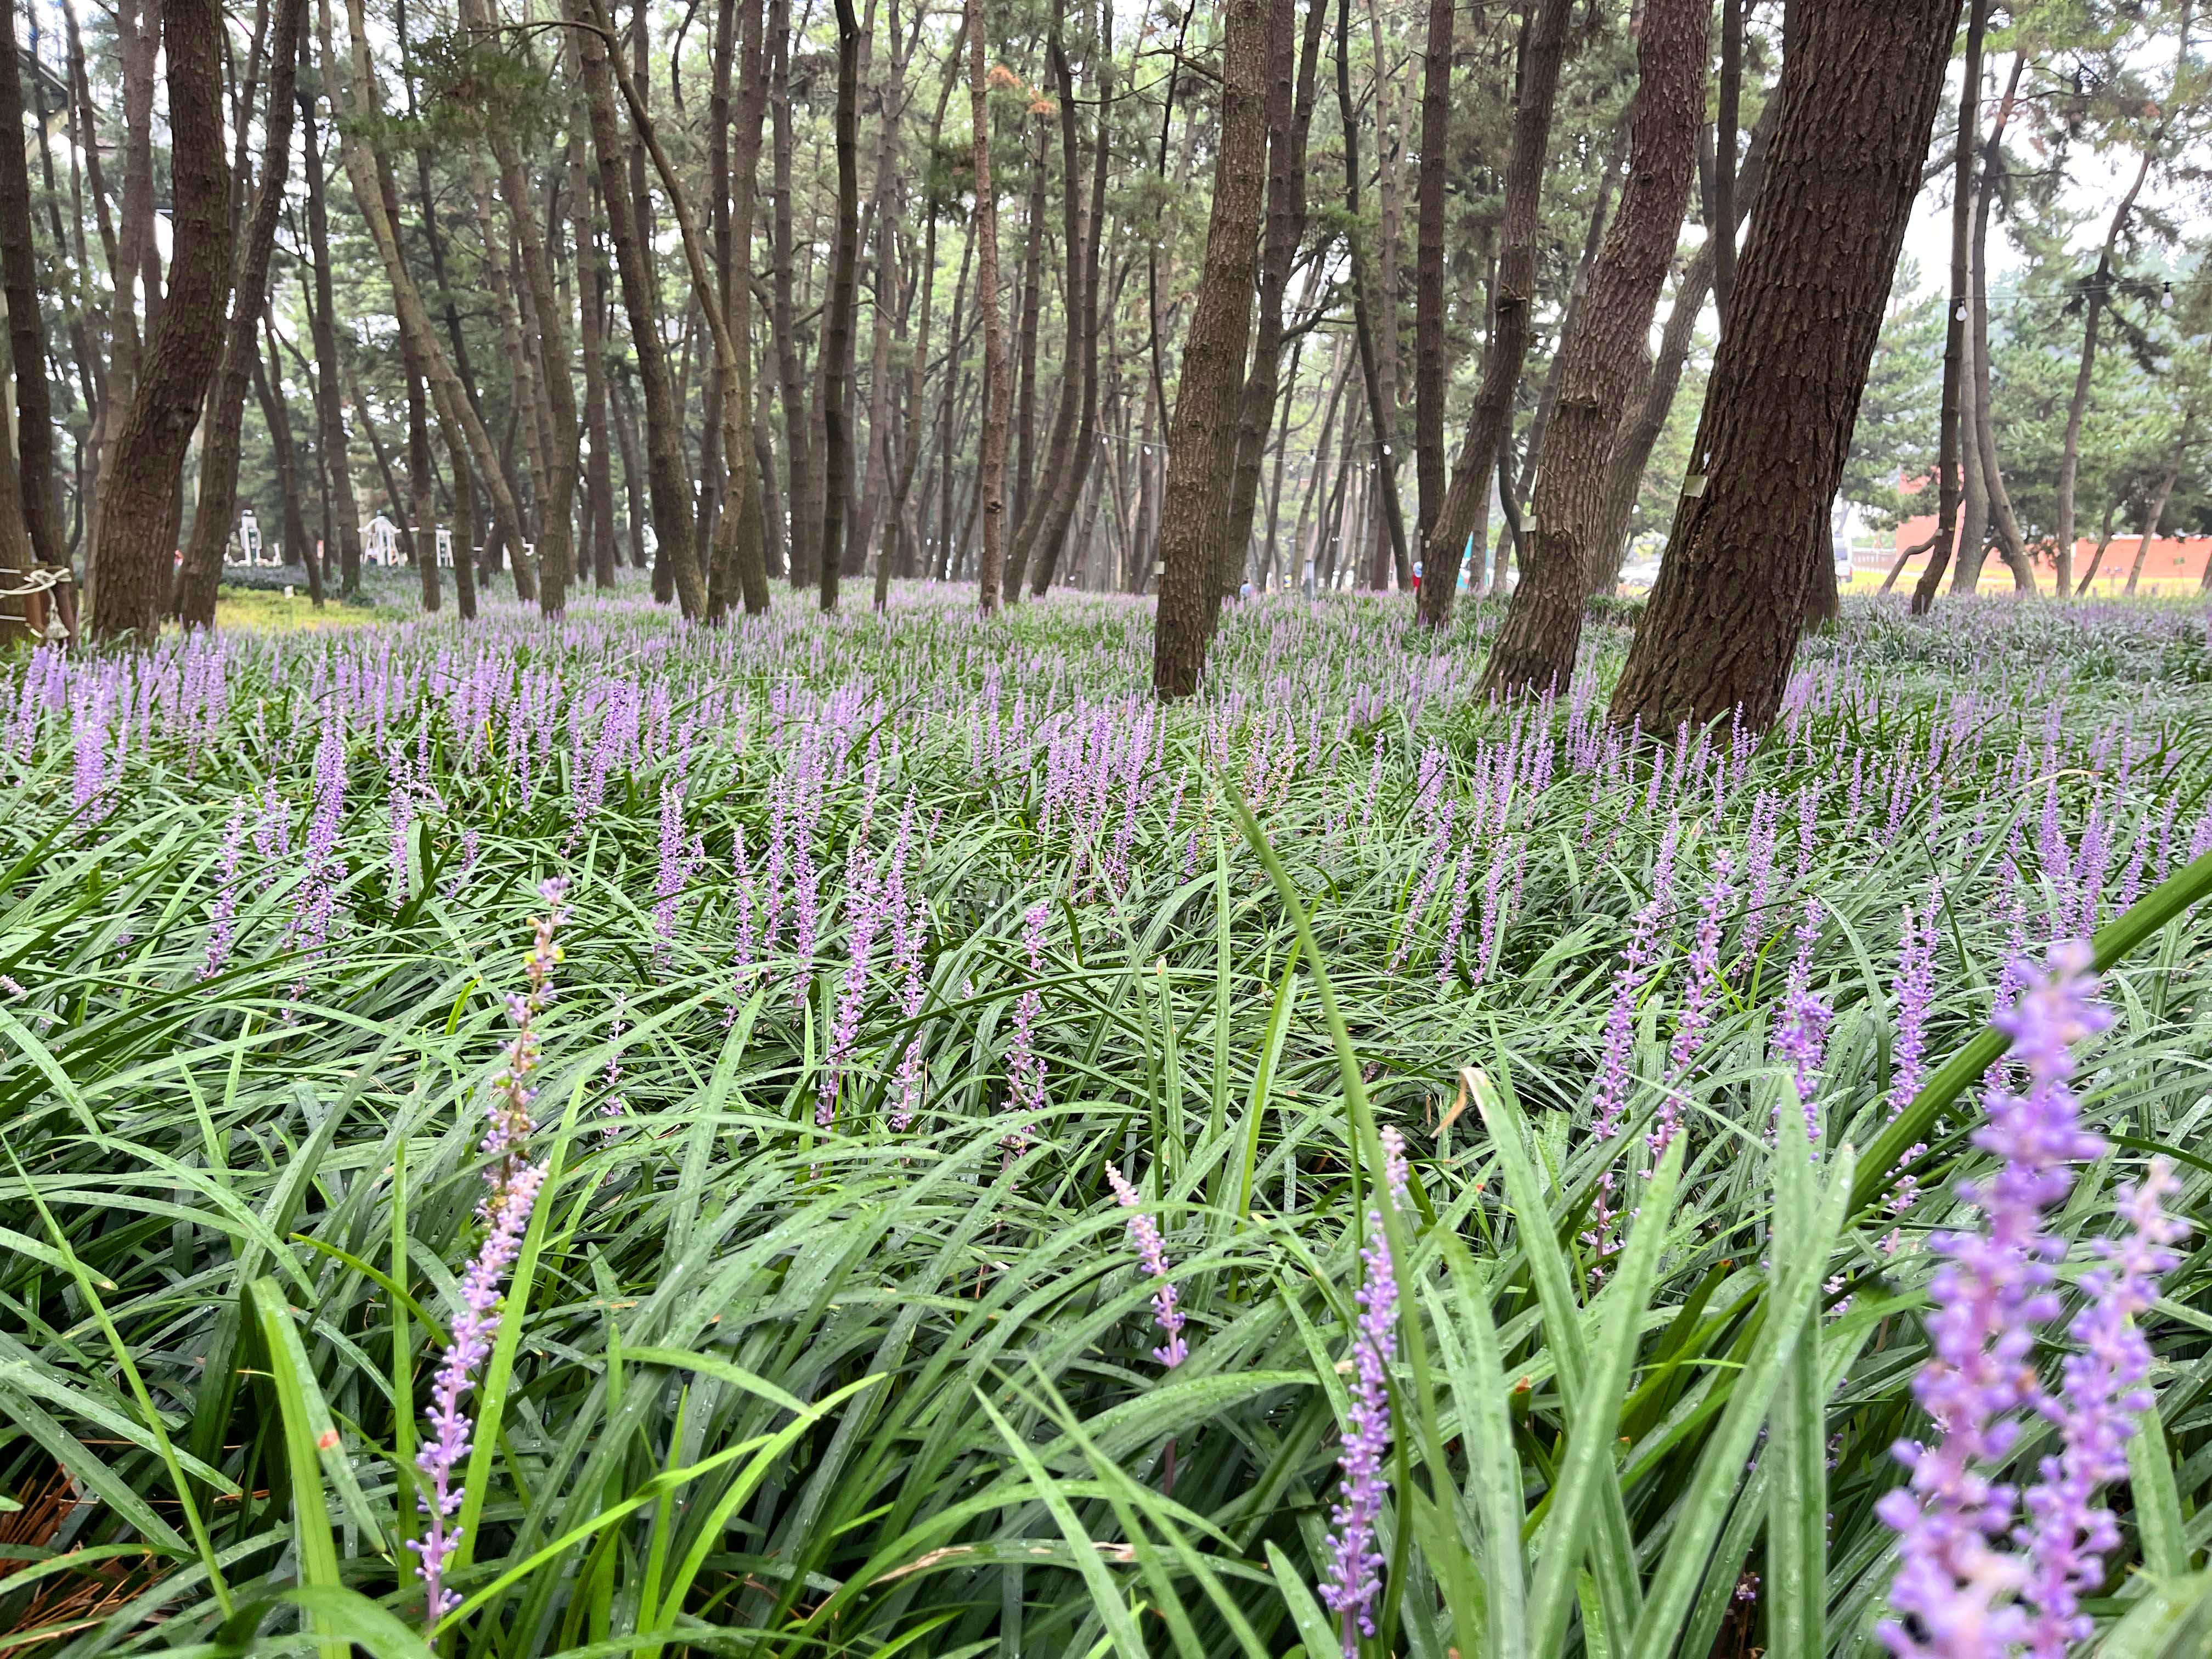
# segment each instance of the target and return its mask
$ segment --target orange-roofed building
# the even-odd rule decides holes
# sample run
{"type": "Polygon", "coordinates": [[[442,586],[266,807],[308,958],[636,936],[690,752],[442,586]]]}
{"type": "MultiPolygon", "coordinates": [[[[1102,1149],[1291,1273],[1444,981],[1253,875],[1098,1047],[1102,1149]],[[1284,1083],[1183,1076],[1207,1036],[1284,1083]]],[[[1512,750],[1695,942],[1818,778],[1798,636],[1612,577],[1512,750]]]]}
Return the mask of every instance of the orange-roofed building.
{"type": "MultiPolygon", "coordinates": [[[[2136,590],[2139,596],[2175,597],[2197,593],[2203,586],[2208,562],[2212,561],[2212,535],[2154,537],[2142,563],[2136,590]]],[[[1899,550],[1931,539],[1937,522],[1934,514],[1909,518],[1899,526],[1887,547],[1861,548],[1854,552],[1854,586],[1880,585],[1899,550]]],[[[2092,591],[2096,597],[2124,594],[2143,548],[2140,533],[2112,535],[2095,572],[2092,591]]],[[[1984,564],[1979,584],[1980,591],[2012,592],[2014,581],[2008,568],[1993,550],[1984,564]]],[[[2084,536],[2075,543],[2074,571],[2076,583],[2083,581],[2097,553],[2096,538],[2084,536]]],[[[2049,591],[2055,584],[2050,548],[2030,545],[2030,554],[2041,586],[2049,591]]],[[[1897,583],[1899,591],[1908,590],[1927,563],[1928,554],[1915,555],[1897,583]]]]}

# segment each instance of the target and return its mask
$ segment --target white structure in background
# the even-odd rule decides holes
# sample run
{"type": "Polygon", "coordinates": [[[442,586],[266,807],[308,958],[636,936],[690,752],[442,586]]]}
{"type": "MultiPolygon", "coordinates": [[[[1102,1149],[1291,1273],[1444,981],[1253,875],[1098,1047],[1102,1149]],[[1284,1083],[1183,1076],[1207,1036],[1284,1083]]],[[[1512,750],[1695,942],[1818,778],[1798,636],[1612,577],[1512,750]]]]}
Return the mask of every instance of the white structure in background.
{"type": "Polygon", "coordinates": [[[365,563],[388,568],[400,563],[398,527],[381,513],[375,514],[362,529],[363,557],[365,563]]]}
{"type": "Polygon", "coordinates": [[[251,566],[281,563],[281,555],[272,554],[265,557],[262,535],[254,511],[249,507],[242,513],[234,543],[225,550],[226,564],[251,566]]]}
{"type": "Polygon", "coordinates": [[[452,531],[447,527],[441,526],[434,532],[434,545],[436,562],[441,568],[450,568],[453,563],[453,546],[452,531]]]}

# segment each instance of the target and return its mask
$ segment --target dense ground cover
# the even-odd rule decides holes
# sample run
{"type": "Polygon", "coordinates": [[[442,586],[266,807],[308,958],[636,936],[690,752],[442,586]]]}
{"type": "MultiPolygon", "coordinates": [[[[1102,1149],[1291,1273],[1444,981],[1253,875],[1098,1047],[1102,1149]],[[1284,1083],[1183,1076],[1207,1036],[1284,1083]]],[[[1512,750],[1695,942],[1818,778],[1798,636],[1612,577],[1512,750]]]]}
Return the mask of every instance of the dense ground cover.
{"type": "MultiPolygon", "coordinates": [[[[1202,702],[1163,714],[1148,697],[1150,609],[1133,601],[1059,599],[996,623],[917,589],[887,615],[688,630],[631,600],[580,604],[558,629],[507,608],[482,622],[169,641],[145,658],[28,658],[0,686],[7,878],[0,934],[0,1616],[56,1653],[325,1644],[421,1652],[420,1486],[451,1489],[441,1651],[1218,1655],[1347,1651],[1337,1600],[1379,1577],[1367,1654],[1875,1652],[1897,1563],[1895,1442],[1941,1437],[1913,1399],[1940,1230],[1978,1225],[1952,1182],[1992,1162],[1968,1137],[2022,1085],[2049,1105],[2067,1079],[1962,1050],[2069,938],[2123,945],[2071,1090],[2096,1133],[2043,1225],[2068,1243],[2033,1356],[2047,1381],[2103,1351],[2076,1315],[2113,1300],[2094,1240],[2126,1237],[2125,1191],[2166,1151],[2168,1212],[2203,1218],[2208,924],[2137,903],[2212,846],[2205,617],[2195,610],[1955,605],[1929,626],[1869,606],[1808,647],[1777,729],[1628,741],[1601,720],[1624,621],[1594,630],[1584,679],[1538,710],[1473,704],[1482,612],[1431,656],[1406,653],[1397,600],[1261,601],[1227,617],[1202,702]],[[476,1380],[441,1401],[449,1339],[476,1380]],[[1346,1516],[1377,1539],[1342,1566],[1346,1516]]],[[[2106,1652],[2200,1652],[2212,1432],[2201,1224],[2142,1317],[2156,1405],[2082,1588],[2106,1652]]],[[[2022,1409],[1976,1468],[2030,1486],[2065,1425],[2022,1409]]],[[[2002,1596],[2016,1552],[1999,1527],[1978,1583],[2002,1596]]]]}

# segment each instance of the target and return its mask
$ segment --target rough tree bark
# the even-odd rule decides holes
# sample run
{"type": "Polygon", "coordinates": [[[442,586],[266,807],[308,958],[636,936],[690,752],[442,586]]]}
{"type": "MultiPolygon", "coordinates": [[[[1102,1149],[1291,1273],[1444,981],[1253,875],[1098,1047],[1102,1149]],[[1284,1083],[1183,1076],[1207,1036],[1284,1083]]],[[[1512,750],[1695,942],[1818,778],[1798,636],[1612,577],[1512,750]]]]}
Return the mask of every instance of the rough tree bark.
{"type": "Polygon", "coordinates": [[[769,0],[768,26],[769,68],[768,94],[771,123],[773,210],[771,216],[770,330],[775,356],[784,427],[784,482],[789,507],[787,561],[788,577],[793,587],[810,586],[817,580],[820,518],[807,509],[814,501],[814,455],[794,299],[796,252],[793,205],[793,130],[790,103],[790,50],[792,23],[789,0],[769,0]]]}
{"type": "Polygon", "coordinates": [[[604,15],[592,0],[568,0],[570,21],[579,27],[580,69],[600,181],[644,405],[647,489],[658,556],[666,563],[683,617],[702,617],[707,597],[702,568],[694,544],[690,488],[681,423],[661,336],[657,275],[646,245],[626,169],[628,154],[615,109],[614,73],[604,15]]]}
{"type": "Polygon", "coordinates": [[[1545,161],[1572,0],[1536,0],[1529,27],[1504,181],[1504,206],[1492,325],[1467,439],[1454,467],[1451,481],[1423,550],[1425,576],[1419,597],[1419,619],[1431,629],[1441,629],[1449,618],[1465,550],[1485,532],[1490,479],[1501,438],[1510,428],[1513,397],[1527,349],[1534,294],[1538,217],[1545,161]]]}
{"type": "Polygon", "coordinates": [[[863,36],[852,0],[834,0],[838,34],[835,141],[837,184],[835,234],[820,368],[824,441],[822,539],[819,557],[820,609],[832,612],[836,607],[844,550],[846,508],[851,490],[852,460],[848,407],[854,356],[854,319],[860,264],[858,161],[859,61],[863,36]]]}
{"type": "Polygon", "coordinates": [[[60,563],[63,546],[53,459],[53,421],[46,369],[46,336],[38,288],[30,181],[23,141],[23,107],[12,3],[0,20],[0,51],[6,58],[0,68],[0,134],[9,140],[0,145],[0,287],[4,289],[12,347],[16,406],[15,447],[24,521],[33,559],[43,566],[60,563]]]}
{"type": "Polygon", "coordinates": [[[1190,696],[1197,689],[1221,598],[1210,565],[1214,520],[1221,512],[1235,457],[1236,418],[1248,343],[1266,164],[1269,0],[1226,0],[1218,131],[1212,204],[1204,261],[1183,350],[1174,416],[1168,435],[1168,465],[1158,548],[1163,570],[1156,615],[1154,690],[1162,700],[1190,696]]]}
{"type": "Polygon", "coordinates": [[[280,0],[274,23],[269,104],[260,177],[237,256],[231,311],[219,369],[210,395],[201,452],[196,509],[179,580],[176,611],[186,627],[212,627],[223,555],[236,502],[245,400],[258,357],[259,325],[267,299],[275,233],[289,176],[295,87],[305,0],[280,0]]]}
{"type": "Polygon", "coordinates": [[[1960,0],[1828,0],[1802,9],[1796,50],[1786,53],[1775,98],[1778,109],[1759,204],[1739,262],[1730,327],[1715,359],[1705,410],[1664,561],[1611,704],[1612,720],[1655,734],[1741,713],[1750,730],[1764,731],[1778,709],[1812,584],[1810,526],[1833,499],[1908,219],[1954,37],[1960,0]]]}
{"type": "Polygon", "coordinates": [[[231,268],[230,174],[226,155],[222,93],[223,27],[220,0],[166,0],[161,29],[169,96],[173,252],[165,301],[149,330],[146,356],[102,485],[98,537],[91,560],[101,574],[93,625],[95,638],[151,646],[167,599],[179,508],[179,469],[223,349],[224,298],[231,268]]]}
{"type": "MultiPolygon", "coordinates": [[[[750,269],[757,201],[757,175],[767,100],[762,0],[745,0],[738,30],[742,79],[732,138],[733,187],[729,217],[730,247],[718,273],[723,282],[728,325],[744,373],[738,385],[727,390],[750,404],[752,297],[750,269]]],[[[735,558],[723,560],[719,549],[727,544],[734,552],[750,538],[761,560],[761,587],[757,595],[738,594],[751,608],[754,599],[761,610],[768,605],[766,491],[761,445],[750,445],[751,466],[748,471],[744,456],[724,455],[728,497],[721,503],[720,514],[750,511],[750,526],[738,526],[735,536],[724,536],[717,521],[716,555],[708,571],[708,618],[715,621],[727,611],[732,586],[743,586],[735,558]]],[[[747,440],[753,440],[756,432],[748,417],[747,440]]]]}
{"type": "Polygon", "coordinates": [[[1571,678],[1583,619],[1588,562],[1605,516],[1606,459],[1635,379],[1636,354],[1646,339],[1695,174],[1705,87],[1710,0],[1650,0],[1644,12],[1638,55],[1640,76],[1631,119],[1631,167],[1617,216],[1595,265],[1577,325],[1560,343],[1559,388],[1537,462],[1528,538],[1520,580],[1486,666],[1481,690],[1492,697],[1563,690],[1571,678]]]}
{"type": "Polygon", "coordinates": [[[969,59],[975,231],[977,245],[977,299],[984,339],[983,423],[977,490],[983,531],[978,574],[980,609],[988,615],[1000,607],[1004,562],[1006,457],[1008,416],[1008,371],[1000,298],[996,199],[991,175],[991,137],[983,0],[963,0],[969,59]]]}

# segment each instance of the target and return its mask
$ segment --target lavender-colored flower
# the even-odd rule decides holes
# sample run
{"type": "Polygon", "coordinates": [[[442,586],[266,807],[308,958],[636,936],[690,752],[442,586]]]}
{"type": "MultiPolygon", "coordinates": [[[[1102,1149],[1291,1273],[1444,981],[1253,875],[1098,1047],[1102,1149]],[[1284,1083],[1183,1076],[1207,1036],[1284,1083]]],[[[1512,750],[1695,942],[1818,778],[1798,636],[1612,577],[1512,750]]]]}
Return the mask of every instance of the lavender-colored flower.
{"type": "Polygon", "coordinates": [[[834,1120],[841,1080],[857,1040],[860,1015],[865,1004],[874,937],[884,913],[884,896],[870,868],[863,843],[856,842],[848,854],[847,880],[850,921],[849,957],[823,1058],[822,1075],[817,1086],[817,1127],[827,1128],[834,1120]]]}
{"type": "Polygon", "coordinates": [[[234,943],[236,909],[240,895],[239,866],[248,821],[246,802],[237,802],[226,825],[217,860],[217,895],[210,911],[209,935],[198,976],[204,980],[216,976],[227,963],[234,943]]]}
{"type": "Polygon", "coordinates": [[[1345,1659],[1354,1659],[1359,1634],[1374,1635],[1373,1607],[1386,1559],[1376,1547],[1376,1526],[1389,1484],[1383,1470],[1392,1431],[1388,1372],[1396,1353],[1397,1285],[1380,1210],[1368,1212],[1368,1243],[1361,1252],[1365,1279],[1355,1297],[1361,1310],[1352,1342],[1355,1378],[1340,1459],[1342,1478],[1340,1495],[1331,1512],[1332,1553],[1321,1592],[1321,1600],[1339,1618],[1345,1659]]]}
{"type": "Polygon", "coordinates": [[[1890,1114],[1893,1117],[1914,1098],[1925,1078],[1927,1019],[1933,991],[1935,926],[1941,902],[1940,886],[1930,893],[1923,919],[1908,904],[1904,910],[1896,988],[1896,1033],[1893,1047],[1890,1114]]]}
{"type": "Polygon", "coordinates": [[[415,1462],[428,1484],[417,1500],[429,1520],[425,1538],[409,1543],[420,1557],[418,1574],[426,1586],[426,1629],[433,1626],[461,1600],[443,1588],[444,1567],[460,1540],[460,1528],[447,1525],[464,1503],[465,1492],[454,1477],[470,1454],[471,1424],[465,1399],[498,1334],[501,1283],[518,1255],[545,1172],[543,1165],[525,1164],[494,1188],[485,1206],[488,1235],[459,1284],[461,1305],[451,1324],[451,1340],[435,1374],[428,1417],[433,1433],[421,1446],[415,1462]]]}
{"type": "Polygon", "coordinates": [[[1691,985],[1678,1016],[1668,1055],[1669,1088],[1661,1102],[1653,1131],[1647,1139],[1655,1159],[1662,1156],[1680,1127],[1680,1104],[1678,1086],[1686,1075],[1701,1047],[1712,1018],[1712,1006],[1720,981],[1720,949],[1723,915],[1733,894],[1733,860],[1726,848],[1716,852],[1711,881],[1701,899],[1699,922],[1688,962],[1691,985]]]}
{"type": "MultiPolygon", "coordinates": [[[[1041,1010],[1041,994],[1033,983],[1018,1000],[1008,1061],[1008,1104],[1032,1115],[1042,1111],[1046,1099],[1046,1066],[1035,1048],[1035,1024],[1041,1010]]],[[[1041,902],[1025,911],[1023,939],[1028,969],[1034,981],[1044,973],[1043,933],[1050,915],[1050,905],[1041,902]]],[[[1036,1127],[1033,1121],[1026,1122],[1006,1139],[1009,1152],[1025,1147],[1036,1127]]]]}
{"type": "Polygon", "coordinates": [[[2048,974],[1998,1018],[2029,1079],[2026,1093],[1999,1092],[1973,1142],[2002,1161],[1994,1178],[1961,1186],[1960,1199],[1983,1211],[1986,1227],[1973,1233],[1938,1235],[1933,1248],[1948,1260],[1930,1285],[1929,1361],[1914,1383],[1915,1396],[1943,1434],[1933,1446],[1899,1443],[1894,1453],[1912,1471],[1909,1486],[1885,1495],[1876,1513],[1899,1534],[1900,1561],[1889,1600],[1912,1626],[1892,1620],[1879,1632],[1898,1656],[1970,1656],[2001,1659],[2029,1635],[2027,1611],[1996,1600],[2027,1582],[2027,1568],[1996,1548],[2013,1524],[2015,1493],[1989,1475],[2018,1439],[2021,1412],[2042,1398],[2031,1361],[2037,1328],[2057,1315],[2051,1264],[2064,1243],[2044,1231],[2044,1216],[2064,1200],[2074,1177],[2069,1164],[2100,1156],[2105,1143],[2081,1129],[2069,1084],[2075,1067],[2072,1046],[2109,1024],[2109,1012],[2091,1000],[2095,986],[2089,946],[2075,941],[2051,948],[2048,974]]]}
{"type": "MultiPolygon", "coordinates": [[[[1655,863],[1652,895],[1637,914],[1613,981],[1613,993],[1604,1034],[1591,1125],[1591,1138],[1601,1144],[1617,1136],[1628,1089],[1628,1066],[1633,1042],[1637,1000],[1656,950],[1660,921],[1670,905],[1679,823],[1669,821],[1655,863]]],[[[1603,1255],[1608,1247],[1614,1176],[1609,1169],[1602,1174],[1592,1211],[1592,1225],[1583,1239],[1594,1255],[1603,1255]]]]}
{"type": "Polygon", "coordinates": [[[1798,947],[1789,973],[1775,1040],[1776,1053],[1792,1066],[1793,1089],[1805,1115],[1808,1139],[1819,1139],[1819,1114],[1813,1102],[1832,1013],[1826,1003],[1812,994],[1809,982],[1812,956],[1820,935],[1822,909],[1816,897],[1806,900],[1804,917],[1793,933],[1798,947]]]}
{"type": "Polygon", "coordinates": [[[2092,1633],[2091,1621],[2080,1610],[2080,1596],[2103,1583],[2106,1555],[2119,1543],[2119,1528],[2111,1511],[2094,1502],[2097,1489],[2127,1474],[2126,1442],[2137,1431],[2136,1419],[2154,1406],[2153,1395],[2141,1386],[2151,1370],[2151,1349],[2134,1320],[2155,1301],[2158,1279],[2179,1264],[2173,1245],[2189,1231],[2186,1224],[2165,1213],[2161,1201],[2179,1188],[2167,1159],[2156,1158],[2142,1182],[2121,1187],[2117,1208],[2124,1227],[2118,1241],[2100,1238],[2092,1246],[2106,1265],[2082,1274],[2083,1306],[2068,1329],[2081,1351],[2064,1361],[2062,1389],[2039,1405],[2060,1431],[2061,1450],[2039,1461],[2039,1480],[2022,1497],[2029,1522],[2021,1537],[2029,1562],[2023,1597],[2033,1608],[2028,1649],[2036,1659],[2057,1659],[2092,1633]]]}
{"type": "Polygon", "coordinates": [[[1146,1273],[1157,1282],[1152,1299],[1156,1324],[1167,1340],[1162,1346],[1152,1350],[1154,1358],[1167,1370],[1175,1368],[1188,1356],[1188,1346],[1182,1334],[1187,1320],[1179,1307],[1163,1241],[1155,1219],[1141,1207],[1141,1196],[1115,1164],[1108,1164],[1105,1174],[1119,1203],[1130,1212],[1127,1224],[1128,1237],[1146,1273]]]}

